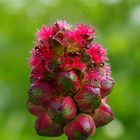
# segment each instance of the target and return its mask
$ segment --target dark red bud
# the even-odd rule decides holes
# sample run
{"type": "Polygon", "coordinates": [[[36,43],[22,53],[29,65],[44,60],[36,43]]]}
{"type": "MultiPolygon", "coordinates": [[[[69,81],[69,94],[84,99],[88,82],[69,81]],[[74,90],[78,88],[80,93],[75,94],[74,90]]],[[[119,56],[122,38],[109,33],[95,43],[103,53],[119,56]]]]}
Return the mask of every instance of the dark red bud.
{"type": "Polygon", "coordinates": [[[85,114],[81,114],[77,116],[76,116],[75,120],[72,120],[74,121],[68,123],[64,129],[65,134],[68,136],[69,140],[85,140],[91,136],[95,130],[96,129],[95,126],[93,118],[89,115],[85,114]]]}
{"type": "Polygon", "coordinates": [[[45,112],[46,111],[45,108],[44,108],[40,105],[38,105],[34,103],[29,99],[28,99],[27,103],[27,107],[30,113],[36,116],[38,116],[45,112]]]}
{"type": "Polygon", "coordinates": [[[39,82],[32,84],[30,88],[29,93],[31,100],[35,103],[40,104],[47,105],[48,101],[55,96],[51,86],[46,82],[39,82]]]}
{"type": "Polygon", "coordinates": [[[52,120],[48,114],[43,114],[39,116],[36,121],[35,126],[36,131],[38,135],[43,136],[54,137],[59,136],[63,134],[63,131],[62,127],[59,123],[52,121],[52,120]]]}
{"type": "Polygon", "coordinates": [[[102,102],[99,108],[95,110],[93,114],[92,115],[93,118],[95,122],[96,126],[96,127],[100,127],[105,125],[112,121],[114,117],[114,115],[111,109],[107,104],[102,102]]]}
{"type": "Polygon", "coordinates": [[[108,95],[112,90],[115,83],[115,81],[111,78],[108,77],[101,85],[101,89],[100,87],[101,92],[101,96],[102,98],[108,95]]]}
{"type": "Polygon", "coordinates": [[[71,91],[71,92],[75,93],[80,87],[80,81],[78,77],[74,71],[69,71],[71,72],[59,72],[57,76],[57,90],[58,90],[60,94],[64,95],[71,91]]]}
{"type": "Polygon", "coordinates": [[[77,108],[75,104],[72,99],[68,96],[65,97],[61,96],[57,96],[53,98],[52,98],[49,103],[48,106],[49,113],[50,113],[52,118],[58,122],[63,123],[74,118],[76,114],[77,108]]]}
{"type": "Polygon", "coordinates": [[[101,101],[100,98],[100,89],[98,88],[93,87],[86,85],[85,84],[80,92],[76,94],[74,98],[76,102],[78,105],[80,111],[87,112],[91,112],[97,108],[98,107],[99,107],[101,101]]]}
{"type": "Polygon", "coordinates": [[[67,96],[66,96],[63,101],[62,104],[62,113],[64,118],[70,120],[74,118],[76,114],[77,110],[77,108],[74,102],[71,97],[67,96]]]}

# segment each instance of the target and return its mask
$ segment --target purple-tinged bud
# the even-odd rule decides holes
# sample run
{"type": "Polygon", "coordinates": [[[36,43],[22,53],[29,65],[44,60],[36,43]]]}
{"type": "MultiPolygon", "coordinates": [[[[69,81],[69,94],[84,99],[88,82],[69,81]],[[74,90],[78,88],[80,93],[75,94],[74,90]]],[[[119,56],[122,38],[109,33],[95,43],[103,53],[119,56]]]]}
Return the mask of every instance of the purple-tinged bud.
{"type": "Polygon", "coordinates": [[[33,84],[32,84],[29,91],[30,99],[35,103],[40,104],[47,105],[48,101],[55,96],[54,91],[53,91],[51,86],[46,82],[38,82],[33,84]]]}
{"type": "Polygon", "coordinates": [[[53,98],[52,98],[49,103],[48,106],[48,110],[50,114],[54,121],[55,119],[57,122],[64,123],[68,120],[70,120],[74,118],[76,114],[77,110],[77,108],[75,104],[72,99],[68,96],[65,97],[61,96],[57,96],[53,98]]]}
{"type": "Polygon", "coordinates": [[[35,126],[36,131],[38,135],[43,136],[54,137],[59,136],[63,134],[63,130],[62,126],[58,123],[53,121],[52,120],[48,114],[43,114],[39,116],[36,121],[35,126]]]}
{"type": "Polygon", "coordinates": [[[102,102],[99,108],[94,111],[92,115],[93,118],[95,122],[96,127],[100,127],[105,125],[109,123],[113,120],[114,116],[114,115],[111,108],[105,103],[102,102]]]}
{"type": "Polygon", "coordinates": [[[100,87],[101,93],[101,97],[103,98],[109,94],[112,90],[115,83],[115,82],[112,78],[108,77],[107,77],[105,81],[102,83],[101,84],[101,89],[100,87]]]}
{"type": "Polygon", "coordinates": [[[63,101],[62,104],[62,113],[64,118],[70,120],[74,118],[76,114],[77,110],[77,108],[74,102],[71,97],[67,96],[66,96],[63,101]]]}
{"type": "Polygon", "coordinates": [[[97,108],[97,106],[98,108],[101,102],[100,95],[100,89],[98,88],[93,87],[86,85],[84,85],[82,89],[79,93],[76,94],[74,98],[78,106],[80,111],[85,112],[91,112],[97,108]]]}
{"type": "Polygon", "coordinates": [[[93,118],[89,115],[85,114],[81,114],[77,116],[76,117],[76,118],[72,121],[68,123],[67,124],[64,129],[65,134],[67,135],[69,140],[85,140],[91,136],[95,130],[96,129],[95,126],[93,118]]]}
{"type": "Polygon", "coordinates": [[[34,104],[29,98],[26,104],[27,104],[28,111],[32,114],[36,116],[38,116],[45,112],[46,111],[45,108],[44,108],[40,105],[34,104]]]}
{"type": "Polygon", "coordinates": [[[80,81],[78,77],[74,71],[69,71],[71,72],[59,72],[57,76],[57,82],[56,80],[57,86],[56,84],[58,92],[62,95],[64,95],[71,91],[73,93],[74,93],[79,90],[80,86],[80,81]]]}

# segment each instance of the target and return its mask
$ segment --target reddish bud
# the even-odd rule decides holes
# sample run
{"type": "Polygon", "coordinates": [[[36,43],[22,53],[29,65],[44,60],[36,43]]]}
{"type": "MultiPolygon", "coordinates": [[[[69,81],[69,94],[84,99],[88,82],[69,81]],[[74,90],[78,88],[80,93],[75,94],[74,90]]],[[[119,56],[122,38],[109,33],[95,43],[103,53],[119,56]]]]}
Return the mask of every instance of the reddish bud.
{"type": "Polygon", "coordinates": [[[108,95],[112,90],[115,83],[113,79],[109,77],[107,77],[105,81],[102,83],[101,84],[101,89],[100,87],[101,92],[101,96],[102,98],[108,95]]]}
{"type": "Polygon", "coordinates": [[[65,134],[68,136],[69,140],[85,140],[89,137],[90,137],[95,128],[95,126],[94,121],[90,115],[85,114],[81,114],[77,116],[76,116],[75,120],[72,120],[74,121],[68,123],[64,129],[65,134]]]}
{"type": "Polygon", "coordinates": [[[82,89],[79,93],[76,94],[74,98],[76,102],[78,105],[80,111],[87,112],[91,112],[98,107],[99,107],[101,101],[100,98],[100,89],[98,88],[93,87],[85,85],[84,85],[82,89]]]}
{"type": "Polygon", "coordinates": [[[34,104],[29,98],[26,104],[27,104],[28,111],[32,114],[36,116],[38,116],[45,112],[45,108],[44,108],[40,105],[34,104]]]}
{"type": "Polygon", "coordinates": [[[54,97],[54,93],[51,86],[46,82],[39,82],[32,84],[29,91],[30,97],[31,99],[34,103],[46,105],[50,99],[54,97]]]}
{"type": "Polygon", "coordinates": [[[68,96],[65,97],[61,96],[57,96],[53,98],[52,98],[49,103],[48,106],[49,113],[50,113],[52,118],[57,121],[63,123],[68,120],[70,120],[74,118],[76,114],[77,108],[75,104],[72,99],[68,96]]]}
{"type": "Polygon", "coordinates": [[[61,125],[60,124],[53,121],[52,120],[48,114],[43,114],[39,116],[36,121],[35,126],[36,131],[38,135],[45,136],[54,137],[59,136],[63,134],[63,130],[61,125]]]}
{"type": "Polygon", "coordinates": [[[114,117],[114,115],[111,109],[107,104],[102,102],[99,108],[95,110],[93,114],[92,115],[93,118],[95,122],[96,126],[96,127],[100,127],[105,125],[112,121],[114,117]]]}
{"type": "Polygon", "coordinates": [[[65,97],[62,103],[62,113],[64,118],[69,119],[69,120],[74,118],[76,114],[77,110],[77,108],[71,97],[67,96],[68,97],[65,97]]]}
{"type": "Polygon", "coordinates": [[[57,78],[57,88],[59,92],[59,93],[64,95],[71,91],[73,92],[77,91],[80,87],[80,81],[78,77],[74,71],[69,71],[71,72],[62,72],[58,73],[57,78]]]}

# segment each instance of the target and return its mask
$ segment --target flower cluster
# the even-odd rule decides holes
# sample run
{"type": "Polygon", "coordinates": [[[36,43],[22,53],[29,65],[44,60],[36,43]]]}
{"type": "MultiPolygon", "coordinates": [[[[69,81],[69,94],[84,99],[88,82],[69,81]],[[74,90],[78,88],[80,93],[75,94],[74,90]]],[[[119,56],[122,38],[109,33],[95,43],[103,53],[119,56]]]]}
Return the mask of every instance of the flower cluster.
{"type": "Polygon", "coordinates": [[[74,27],[70,25],[65,21],[58,21],[48,28],[44,25],[41,30],[36,33],[36,41],[35,46],[32,51],[32,54],[29,63],[31,70],[30,76],[31,84],[29,90],[29,97],[27,103],[28,110],[34,115],[38,117],[35,124],[35,129],[38,135],[44,136],[53,137],[59,136],[65,133],[69,140],[78,140],[80,139],[85,140],[91,136],[95,135],[96,129],[98,127],[104,126],[113,120],[114,115],[111,109],[107,103],[109,93],[111,92],[114,85],[114,80],[110,76],[110,66],[108,62],[107,53],[105,49],[99,44],[94,41],[95,37],[95,29],[85,25],[79,24],[74,27]]]}

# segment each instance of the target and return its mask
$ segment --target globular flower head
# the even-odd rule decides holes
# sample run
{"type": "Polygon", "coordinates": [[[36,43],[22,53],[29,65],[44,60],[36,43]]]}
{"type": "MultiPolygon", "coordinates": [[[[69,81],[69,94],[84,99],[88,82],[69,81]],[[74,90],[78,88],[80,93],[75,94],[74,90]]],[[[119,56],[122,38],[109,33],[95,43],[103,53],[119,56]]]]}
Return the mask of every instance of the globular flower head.
{"type": "Polygon", "coordinates": [[[96,132],[96,128],[108,124],[112,120],[114,116],[111,108],[107,105],[108,101],[108,96],[112,90],[114,85],[114,81],[111,77],[111,72],[108,58],[106,49],[102,45],[95,42],[95,29],[89,26],[81,24],[77,24],[76,26],[69,25],[66,21],[59,20],[55,23],[47,28],[44,24],[41,29],[37,31],[36,35],[36,39],[35,46],[32,51],[31,56],[29,60],[29,64],[31,68],[30,78],[31,84],[29,90],[29,98],[27,102],[28,111],[37,117],[35,128],[38,135],[44,136],[53,137],[59,136],[65,133],[69,140],[87,140],[90,136],[94,136],[96,132]]]}

